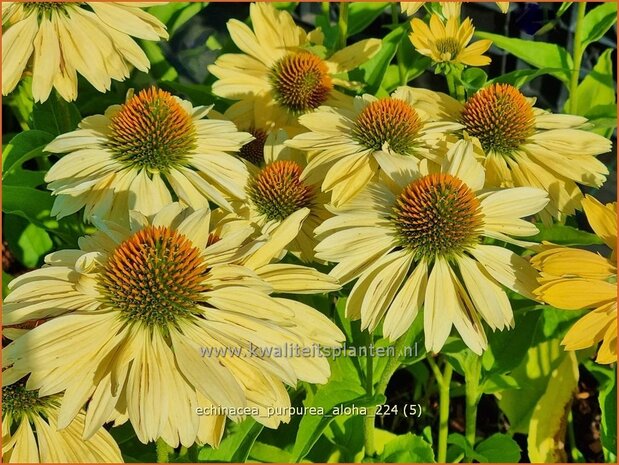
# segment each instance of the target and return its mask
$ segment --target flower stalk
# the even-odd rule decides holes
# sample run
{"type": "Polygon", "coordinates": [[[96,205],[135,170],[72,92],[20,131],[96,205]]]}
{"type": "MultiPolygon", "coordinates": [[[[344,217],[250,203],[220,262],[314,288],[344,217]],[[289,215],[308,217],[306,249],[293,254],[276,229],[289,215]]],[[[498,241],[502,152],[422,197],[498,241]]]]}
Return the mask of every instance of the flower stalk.
{"type": "Polygon", "coordinates": [[[465,397],[466,401],[465,420],[465,437],[470,446],[474,447],[476,439],[476,427],[478,402],[481,394],[480,389],[481,367],[481,357],[475,354],[471,362],[465,366],[465,397]]]}
{"type": "Polygon", "coordinates": [[[348,18],[349,6],[348,2],[340,2],[338,24],[338,49],[342,49],[346,46],[346,42],[348,31],[348,18]]]}
{"type": "Polygon", "coordinates": [[[571,113],[576,114],[577,110],[576,92],[578,87],[582,60],[584,50],[582,46],[582,41],[583,27],[587,2],[579,2],[577,5],[577,17],[574,36],[572,59],[573,57],[573,67],[571,75],[569,94],[570,92],[569,109],[571,113]]]}

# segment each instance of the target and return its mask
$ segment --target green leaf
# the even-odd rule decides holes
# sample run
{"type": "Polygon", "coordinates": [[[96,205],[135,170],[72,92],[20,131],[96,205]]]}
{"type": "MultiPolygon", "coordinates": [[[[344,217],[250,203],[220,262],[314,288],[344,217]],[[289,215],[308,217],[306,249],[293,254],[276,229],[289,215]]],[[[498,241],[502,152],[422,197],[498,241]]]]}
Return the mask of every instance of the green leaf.
{"type": "Polygon", "coordinates": [[[479,462],[488,463],[519,463],[521,456],[521,451],[519,445],[509,436],[505,434],[496,433],[479,443],[475,448],[476,452],[486,459],[479,462]]]}
{"type": "Polygon", "coordinates": [[[535,32],[534,36],[538,36],[546,33],[554,29],[559,22],[560,18],[569,8],[573,2],[563,2],[559,8],[553,20],[549,21],[545,24],[540,29],[535,32]]]}
{"type": "Polygon", "coordinates": [[[488,333],[488,350],[485,351],[482,357],[482,365],[487,373],[494,374],[504,374],[509,372],[517,366],[526,355],[536,333],[542,315],[542,311],[522,311],[514,314],[515,329],[499,331],[488,333]]]}
{"type": "Polygon", "coordinates": [[[7,273],[3,270],[2,273],[2,298],[4,299],[10,292],[9,288],[8,290],[8,285],[9,283],[14,277],[7,273]]]}
{"type": "MultiPolygon", "coordinates": [[[[470,460],[476,460],[480,462],[484,461],[484,457],[480,454],[475,451],[471,446],[463,435],[458,433],[452,433],[448,435],[447,443],[455,446],[452,450],[454,449],[459,452],[464,454],[464,456],[470,460]]],[[[453,457],[450,458],[448,452],[448,462],[453,460],[453,457]]]]}
{"type": "Polygon", "coordinates": [[[13,138],[3,151],[2,166],[2,175],[3,183],[10,183],[12,178],[16,178],[23,171],[22,166],[26,161],[42,156],[44,156],[42,151],[45,146],[54,139],[50,133],[38,130],[31,130],[20,133],[13,138]]]}
{"type": "Polygon", "coordinates": [[[512,377],[508,375],[495,373],[486,378],[482,383],[481,388],[482,392],[486,394],[492,394],[503,391],[509,389],[518,389],[519,386],[516,380],[512,377]]]}
{"type": "Polygon", "coordinates": [[[389,3],[379,2],[352,2],[349,7],[348,30],[348,37],[359,33],[369,26],[377,17],[381,15],[389,3]]]}
{"type": "Polygon", "coordinates": [[[594,245],[603,244],[603,241],[596,235],[570,226],[559,224],[554,224],[550,226],[546,226],[542,224],[536,223],[536,227],[541,231],[539,233],[526,239],[536,242],[547,241],[557,244],[571,246],[578,245],[594,245]]]}
{"type": "Polygon", "coordinates": [[[522,69],[507,73],[491,80],[487,83],[507,83],[519,88],[536,78],[545,75],[552,75],[556,77],[556,74],[560,73],[564,74],[567,80],[569,77],[569,73],[565,70],[558,68],[542,68],[540,69],[522,69]]]}
{"type": "Polygon", "coordinates": [[[314,408],[323,414],[317,415],[307,414],[301,419],[294,447],[292,453],[293,461],[297,462],[307,455],[313,446],[333,419],[335,408],[354,406],[361,408],[378,405],[382,399],[371,399],[366,396],[364,390],[358,383],[347,381],[330,381],[326,384],[319,387],[315,395],[303,402],[306,408],[314,408]]]}
{"type": "Polygon", "coordinates": [[[62,240],[64,245],[70,248],[76,246],[77,237],[83,235],[83,227],[81,222],[71,221],[73,217],[64,219],[62,223],[50,217],[50,213],[53,203],[53,199],[50,193],[29,187],[8,185],[3,183],[2,188],[2,211],[5,213],[16,215],[26,219],[30,222],[56,235],[62,240]]]}
{"type": "Polygon", "coordinates": [[[568,416],[572,403],[574,393],[577,389],[579,376],[578,363],[574,351],[565,352],[560,363],[552,372],[542,395],[538,398],[531,417],[528,430],[528,454],[532,463],[555,463],[567,461],[564,442],[568,420],[568,416]]]}
{"type": "Polygon", "coordinates": [[[158,5],[150,8],[148,12],[155,16],[166,25],[170,38],[179,30],[181,26],[207,6],[209,2],[171,2],[163,5],[158,5]]]}
{"type": "Polygon", "coordinates": [[[385,444],[383,452],[379,457],[379,461],[387,463],[435,463],[434,453],[430,444],[425,441],[422,437],[409,433],[402,435],[398,436],[389,442],[385,444]]]}
{"type": "Polygon", "coordinates": [[[230,432],[226,435],[217,449],[214,449],[208,446],[202,448],[198,455],[199,461],[218,462],[227,462],[240,463],[245,462],[255,441],[263,428],[263,425],[257,422],[253,418],[249,418],[240,423],[233,425],[230,432]]]}
{"type": "Polygon", "coordinates": [[[601,39],[606,33],[615,23],[617,19],[617,6],[616,2],[605,2],[590,11],[585,17],[582,24],[582,40],[581,42],[583,50],[590,44],[601,39]]]}
{"type": "Polygon", "coordinates": [[[148,58],[151,64],[151,67],[149,73],[149,78],[153,78],[156,80],[172,81],[178,78],[178,74],[176,70],[167,60],[158,44],[151,41],[141,41],[141,46],[148,58]]]}
{"type": "Polygon", "coordinates": [[[32,76],[24,76],[16,88],[7,96],[3,98],[2,103],[8,105],[11,109],[15,117],[21,126],[22,130],[26,130],[30,129],[32,109],[34,104],[31,89],[32,76]]]}
{"type": "Polygon", "coordinates": [[[44,103],[35,103],[33,108],[32,117],[32,127],[56,136],[75,130],[78,124],[81,120],[81,116],[77,107],[74,103],[66,101],[62,98],[54,91],[44,103]]]}
{"type": "Polygon", "coordinates": [[[480,38],[492,40],[494,45],[514,55],[529,64],[539,69],[548,68],[557,68],[563,70],[560,72],[554,72],[550,73],[569,86],[570,72],[573,67],[573,61],[566,49],[556,44],[513,38],[509,38],[501,35],[484,32],[476,32],[475,35],[480,38]]]}
{"type": "Polygon", "coordinates": [[[465,70],[462,74],[461,79],[464,86],[467,91],[467,95],[471,95],[484,86],[486,82],[488,77],[486,73],[482,70],[478,68],[473,67],[465,70]]]}
{"type": "Polygon", "coordinates": [[[596,64],[592,70],[583,80],[578,86],[574,96],[567,100],[564,106],[564,110],[572,106],[571,100],[576,99],[575,114],[580,115],[587,115],[594,107],[609,105],[616,109],[616,105],[611,105],[616,101],[615,86],[613,75],[614,66],[611,55],[614,49],[606,49],[600,56],[596,64]]]}
{"type": "Polygon", "coordinates": [[[601,412],[601,438],[604,448],[616,455],[617,453],[617,397],[616,374],[612,371],[606,382],[601,387],[599,393],[599,401],[601,412]]]}
{"type": "Polygon", "coordinates": [[[253,446],[250,452],[249,459],[265,463],[271,462],[284,463],[291,463],[291,457],[290,453],[275,446],[256,441],[253,446]]]}
{"type": "Polygon", "coordinates": [[[153,463],[157,460],[155,447],[155,443],[143,444],[137,438],[129,421],[124,424],[110,429],[110,433],[120,448],[123,458],[126,463],[153,463]]]}
{"type": "Polygon", "coordinates": [[[357,69],[350,73],[351,79],[361,81],[366,82],[366,92],[374,94],[380,88],[386,71],[397,51],[398,46],[406,34],[406,24],[402,24],[385,36],[382,42],[381,48],[377,54],[357,69]]]}
{"type": "Polygon", "coordinates": [[[52,249],[53,244],[47,232],[43,229],[18,216],[12,215],[6,215],[4,222],[4,229],[3,233],[8,243],[10,248],[21,263],[28,268],[35,268],[41,264],[42,257],[52,249]]]}
{"type": "Polygon", "coordinates": [[[552,339],[537,344],[529,349],[526,356],[518,366],[510,373],[521,388],[513,390],[505,390],[499,394],[499,406],[508,418],[510,425],[510,432],[528,434],[532,416],[537,405],[547,389],[552,372],[559,367],[568,354],[560,344],[560,339],[552,339]]]}

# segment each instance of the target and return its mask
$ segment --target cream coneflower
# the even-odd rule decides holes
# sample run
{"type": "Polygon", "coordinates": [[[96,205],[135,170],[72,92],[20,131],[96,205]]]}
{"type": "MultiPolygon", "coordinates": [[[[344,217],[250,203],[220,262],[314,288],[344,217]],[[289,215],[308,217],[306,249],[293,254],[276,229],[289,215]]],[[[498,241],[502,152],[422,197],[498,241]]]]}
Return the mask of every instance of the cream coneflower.
{"type": "Polygon", "coordinates": [[[250,174],[246,187],[246,200],[241,204],[235,206],[236,214],[254,223],[265,237],[279,236],[288,238],[286,248],[302,260],[308,262],[313,260],[316,243],[313,230],[331,215],[323,205],[329,203],[329,195],[320,191],[320,180],[312,182],[303,179],[303,172],[307,163],[304,154],[283,145],[288,138],[284,130],[269,135],[259,157],[257,152],[252,157],[259,165],[248,164],[250,174]]]}
{"type": "Polygon", "coordinates": [[[219,96],[235,100],[253,99],[266,120],[277,128],[284,128],[290,133],[298,130],[297,117],[318,108],[321,104],[334,105],[344,104],[350,99],[337,90],[336,86],[349,87],[351,83],[337,76],[354,69],[372,57],[380,47],[380,39],[363,40],[341,50],[326,58],[317,55],[311,47],[322,42],[322,33],[315,31],[309,34],[295,24],[291,15],[285,11],[279,11],[269,3],[254,3],[249,6],[253,30],[238,20],[228,21],[228,29],[232,39],[243,54],[225,54],[219,57],[214,65],[209,66],[209,71],[219,79],[213,85],[213,92],[219,96]]]}
{"type": "Polygon", "coordinates": [[[46,152],[67,153],[48,172],[45,179],[56,198],[51,214],[63,217],[85,208],[84,217],[113,218],[118,221],[127,218],[129,210],[137,210],[147,215],[155,213],[175,199],[195,209],[207,206],[209,200],[230,210],[229,198],[243,199],[247,172],[245,165],[230,153],[239,151],[241,147],[252,139],[250,134],[238,131],[231,121],[204,119],[211,107],[195,107],[163,90],[151,88],[129,96],[124,104],[109,107],[105,114],[85,118],[76,131],[60,135],[45,148],[46,152]]]}
{"type": "Polygon", "coordinates": [[[474,30],[471,19],[467,17],[461,24],[458,16],[450,16],[445,23],[434,13],[430,19],[429,27],[420,18],[413,18],[411,25],[412,31],[409,37],[414,47],[420,54],[430,57],[435,64],[461,64],[471,66],[484,66],[490,63],[491,59],[483,54],[490,48],[492,41],[488,40],[480,40],[468,45],[473,36],[474,30]]]}
{"type": "Polygon", "coordinates": [[[578,184],[597,187],[602,185],[608,173],[607,167],[595,157],[611,150],[611,142],[603,137],[585,130],[587,119],[581,116],[556,114],[534,107],[535,100],[526,97],[516,88],[508,84],[492,84],[480,90],[468,99],[464,105],[446,95],[442,95],[437,100],[437,106],[442,106],[444,111],[435,110],[442,114],[451,114],[450,119],[463,125],[465,133],[480,145],[486,172],[486,184],[491,187],[531,186],[546,190],[550,196],[550,201],[540,217],[547,223],[553,217],[562,220],[580,208],[582,194],[578,184]]]}
{"type": "Polygon", "coordinates": [[[373,331],[383,319],[383,335],[393,340],[405,333],[423,306],[425,345],[428,351],[439,352],[454,325],[470,349],[479,354],[487,347],[487,341],[479,316],[494,330],[513,326],[513,315],[509,300],[501,285],[532,298],[532,292],[536,285],[536,272],[525,259],[503,246],[483,244],[484,237],[524,246],[530,244],[511,237],[534,235],[538,229],[522,218],[538,212],[547,202],[546,192],[532,188],[517,188],[481,193],[484,182],[484,169],[473,157],[471,143],[459,140],[447,154],[440,171],[427,170],[427,163],[421,163],[422,173],[389,173],[394,183],[374,183],[342,209],[334,209],[334,217],[324,222],[316,231],[320,242],[316,249],[317,258],[338,263],[330,273],[343,284],[357,278],[346,304],[346,315],[353,320],[361,319],[362,328],[373,331]]]}
{"type": "Polygon", "coordinates": [[[401,86],[389,97],[379,99],[369,95],[355,98],[353,110],[325,106],[312,113],[301,116],[299,122],[311,131],[297,135],[287,145],[308,152],[309,162],[301,180],[317,178],[322,180],[322,191],[332,192],[332,203],[337,207],[353,198],[371,181],[380,170],[391,172],[394,165],[415,166],[419,159],[427,158],[435,162],[440,162],[444,154],[442,139],[444,135],[462,128],[458,123],[437,121],[431,111],[419,110],[412,103],[411,88],[401,86]]]}
{"type": "Polygon", "coordinates": [[[85,422],[85,412],[80,410],[73,421],[62,429],[58,429],[58,421],[61,399],[59,395],[42,396],[35,390],[27,390],[24,381],[18,381],[8,385],[2,386],[2,462],[7,463],[118,463],[123,461],[119,448],[112,437],[104,428],[99,428],[88,441],[81,438],[85,422]]]}
{"type": "MultiPolygon", "coordinates": [[[[3,350],[4,376],[21,376],[30,373],[26,387],[48,393],[64,392],[57,426],[65,428],[88,400],[83,437],[89,439],[113,414],[128,418],[142,443],[161,438],[171,446],[188,446],[196,442],[218,445],[226,416],[238,421],[243,417],[237,410],[245,406],[259,408],[262,414],[255,419],[273,428],[290,417],[284,414],[267,417],[266,408],[290,405],[284,384],[294,385],[299,380],[323,384],[329,376],[329,364],[314,346],[336,347],[344,336],[325,316],[301,303],[268,295],[276,288],[250,268],[239,264],[263,249],[263,242],[251,240],[255,230],[245,221],[210,229],[209,209],[192,212],[173,202],[150,219],[137,212],[131,212],[131,231],[111,222],[98,222],[100,232],[80,240],[80,249],[55,252],[47,256],[47,266],[14,279],[4,305],[3,324],[12,325],[35,319],[48,320],[21,336],[3,350]],[[268,349],[292,347],[310,351],[279,356],[268,349]],[[196,414],[196,407],[222,409],[202,416],[196,414]]],[[[320,274],[313,272],[314,281],[320,281],[320,274]]],[[[290,279],[280,284],[290,286],[290,279]]],[[[261,265],[258,258],[252,266],[261,265]]],[[[325,276],[325,284],[333,281],[325,276]]]]}
{"type": "Polygon", "coordinates": [[[32,93],[35,101],[46,101],[53,86],[66,101],[76,100],[77,94],[77,73],[82,74],[100,93],[110,89],[112,79],[121,81],[128,77],[132,66],[146,72],[150,66],[147,56],[131,37],[157,41],[168,36],[164,25],[155,17],[141,10],[140,8],[160,4],[155,2],[41,2],[27,1],[23,2],[2,2],[2,22],[3,26],[2,49],[2,94],[6,95],[16,87],[26,67],[30,64],[32,75],[32,93]]]}
{"type": "Polygon", "coordinates": [[[541,285],[535,292],[539,299],[559,308],[568,310],[591,309],[589,313],[578,320],[567,333],[562,341],[567,350],[579,350],[594,346],[601,342],[596,358],[597,362],[605,364],[617,362],[617,275],[616,258],[617,236],[617,221],[616,202],[603,205],[593,197],[587,195],[583,200],[582,205],[591,226],[596,233],[612,251],[611,257],[606,258],[595,252],[559,246],[545,245],[545,250],[533,257],[531,262],[540,272],[539,281],[541,285]]]}

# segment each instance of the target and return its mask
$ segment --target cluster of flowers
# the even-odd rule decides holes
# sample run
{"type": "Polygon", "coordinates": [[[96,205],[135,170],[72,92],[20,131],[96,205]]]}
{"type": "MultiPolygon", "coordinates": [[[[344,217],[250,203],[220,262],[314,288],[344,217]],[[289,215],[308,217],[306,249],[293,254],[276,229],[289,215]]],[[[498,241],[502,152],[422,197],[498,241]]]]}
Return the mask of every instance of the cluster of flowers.
{"type": "MultiPolygon", "coordinates": [[[[227,24],[230,36],[241,52],[221,55],[208,70],[218,78],[212,92],[236,102],[222,115],[153,87],[129,95],[123,104],[110,106],[104,114],[84,118],[77,130],[58,136],[45,150],[62,156],[45,177],[55,198],[52,214],[59,218],[81,211],[98,232],[80,239],[79,248],[48,254],[45,266],[12,280],[3,311],[4,335],[13,340],[3,351],[3,454],[8,461],[121,461],[120,451],[103,424],[130,422],[141,442],[163,439],[169,445],[218,444],[224,431],[225,415],[197,416],[195,407],[250,407],[264,410],[291,405],[285,386],[301,381],[325,383],[331,370],[323,357],[201,357],[201,347],[338,346],[345,338],[335,324],[317,310],[280,294],[325,293],[355,282],[346,304],[346,316],[394,341],[405,333],[422,310],[426,350],[438,353],[454,326],[464,341],[478,355],[488,346],[482,320],[494,331],[514,327],[512,309],[505,289],[564,308],[596,308],[578,323],[564,341],[569,350],[587,347],[605,338],[597,359],[605,364],[615,360],[615,255],[607,259],[591,252],[529,242],[523,239],[539,232],[529,218],[537,214],[545,222],[561,221],[583,206],[595,230],[614,251],[616,207],[583,197],[579,185],[600,187],[609,172],[595,156],[610,151],[610,141],[586,130],[586,118],[544,112],[512,85],[492,83],[462,103],[445,94],[403,86],[387,97],[349,96],[346,74],[368,60],[380,49],[380,40],[367,39],[325,56],[320,29],[308,33],[295,24],[290,14],[266,4],[251,4],[251,27],[233,19],[227,24]],[[539,251],[532,261],[521,257],[511,246],[539,251]],[[309,265],[335,263],[328,276],[309,265]]],[[[131,66],[147,70],[149,61],[130,36],[153,40],[166,37],[164,25],[140,8],[151,3],[3,3],[3,94],[12,91],[30,62],[34,100],[45,101],[54,87],[67,101],[77,97],[77,72],[103,92],[114,79],[127,78],[131,66]]],[[[425,22],[413,19],[411,42],[436,62],[488,63],[486,40],[467,46],[474,32],[470,20],[460,23],[459,11],[425,22]]],[[[290,419],[285,415],[255,418],[272,428],[290,419]]],[[[412,12],[419,4],[402,6],[412,12]]]]}

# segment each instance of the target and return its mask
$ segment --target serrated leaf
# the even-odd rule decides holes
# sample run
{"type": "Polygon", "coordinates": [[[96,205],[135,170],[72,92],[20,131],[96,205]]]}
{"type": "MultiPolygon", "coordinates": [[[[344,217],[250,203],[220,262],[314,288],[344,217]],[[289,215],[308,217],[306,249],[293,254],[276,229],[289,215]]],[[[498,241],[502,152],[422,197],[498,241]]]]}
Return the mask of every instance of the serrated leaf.
{"type": "Polygon", "coordinates": [[[539,69],[548,68],[560,69],[562,71],[549,73],[558,78],[567,85],[569,85],[570,74],[573,67],[573,61],[566,49],[556,44],[506,37],[502,35],[479,31],[474,34],[479,38],[492,40],[494,45],[514,55],[529,64],[539,69]]]}

